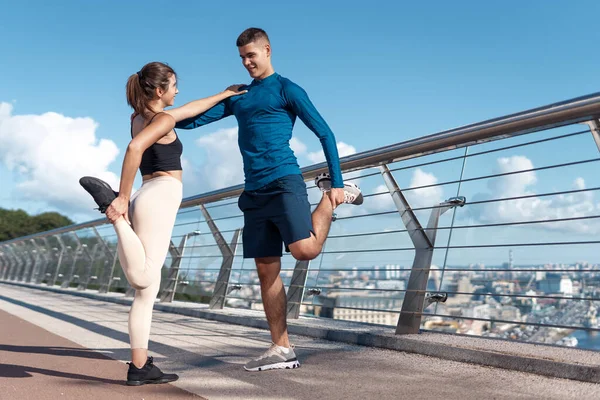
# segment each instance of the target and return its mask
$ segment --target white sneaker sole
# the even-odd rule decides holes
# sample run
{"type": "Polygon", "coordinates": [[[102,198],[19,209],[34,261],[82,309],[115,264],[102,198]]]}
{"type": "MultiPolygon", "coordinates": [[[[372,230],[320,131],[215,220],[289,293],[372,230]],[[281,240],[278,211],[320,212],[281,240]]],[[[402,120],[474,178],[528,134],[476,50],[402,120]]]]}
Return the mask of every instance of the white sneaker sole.
{"type": "Polygon", "coordinates": [[[284,362],[272,364],[269,364],[254,368],[247,368],[245,365],[244,368],[247,371],[254,372],[270,370],[275,369],[295,369],[300,367],[300,363],[296,360],[294,361],[284,362]]]}
{"type": "MultiPolygon", "coordinates": [[[[344,201],[344,204],[346,204],[361,205],[364,201],[363,197],[362,192],[356,184],[349,182],[344,182],[345,186],[355,189],[358,193],[355,198],[353,202],[350,202],[344,201]]],[[[351,192],[349,191],[347,190],[347,192],[351,192]]]]}

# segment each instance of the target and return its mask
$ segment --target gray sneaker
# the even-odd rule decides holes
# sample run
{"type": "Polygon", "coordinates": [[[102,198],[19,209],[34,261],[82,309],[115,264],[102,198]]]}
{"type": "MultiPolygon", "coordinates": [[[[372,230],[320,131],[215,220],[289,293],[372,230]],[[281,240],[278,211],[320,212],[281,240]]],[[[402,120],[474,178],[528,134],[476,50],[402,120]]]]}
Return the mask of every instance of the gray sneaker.
{"type": "MultiPolygon", "coordinates": [[[[344,182],[344,203],[347,204],[361,205],[364,199],[362,193],[360,189],[356,184],[349,182],[344,182]]],[[[325,192],[331,190],[331,179],[329,173],[323,173],[318,175],[315,179],[315,184],[321,191],[325,192]]]]}
{"type": "Polygon", "coordinates": [[[244,367],[245,370],[254,372],[275,369],[293,369],[301,367],[292,348],[290,348],[288,354],[283,353],[276,344],[272,343],[269,349],[259,357],[248,362],[244,367]]]}

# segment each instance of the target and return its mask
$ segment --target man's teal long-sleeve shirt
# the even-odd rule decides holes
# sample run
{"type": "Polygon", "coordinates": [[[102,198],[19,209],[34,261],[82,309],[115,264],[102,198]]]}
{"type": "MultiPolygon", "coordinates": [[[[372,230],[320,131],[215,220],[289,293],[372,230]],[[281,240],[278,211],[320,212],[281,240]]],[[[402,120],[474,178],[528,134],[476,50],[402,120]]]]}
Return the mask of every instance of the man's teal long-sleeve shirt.
{"type": "Polygon", "coordinates": [[[288,79],[275,73],[262,80],[254,80],[249,86],[242,88],[249,91],[245,94],[228,98],[204,113],[175,124],[178,129],[192,129],[234,115],[238,122],[238,143],[243,159],[246,190],[256,190],[283,176],[302,173],[289,143],[292,137],[292,130],[297,116],[320,139],[329,168],[333,187],[344,188],[339,162],[339,158],[334,134],[314,106],[303,89],[288,79]]]}

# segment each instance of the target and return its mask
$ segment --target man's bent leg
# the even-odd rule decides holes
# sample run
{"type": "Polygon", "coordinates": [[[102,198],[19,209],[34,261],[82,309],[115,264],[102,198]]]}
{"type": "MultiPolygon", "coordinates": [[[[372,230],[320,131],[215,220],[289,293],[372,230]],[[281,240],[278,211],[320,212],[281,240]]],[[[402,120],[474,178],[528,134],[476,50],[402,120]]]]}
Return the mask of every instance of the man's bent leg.
{"type": "Polygon", "coordinates": [[[288,247],[293,257],[299,260],[311,260],[317,257],[322,250],[323,245],[328,235],[331,226],[333,213],[333,208],[330,200],[326,193],[323,193],[323,196],[319,204],[312,214],[312,222],[314,233],[308,238],[289,244],[288,247]]]}
{"type": "Polygon", "coordinates": [[[290,346],[287,330],[286,313],[286,296],[283,283],[280,277],[281,261],[280,257],[255,258],[258,274],[261,286],[261,292],[265,313],[269,326],[273,343],[283,347],[289,348],[290,346]]]}

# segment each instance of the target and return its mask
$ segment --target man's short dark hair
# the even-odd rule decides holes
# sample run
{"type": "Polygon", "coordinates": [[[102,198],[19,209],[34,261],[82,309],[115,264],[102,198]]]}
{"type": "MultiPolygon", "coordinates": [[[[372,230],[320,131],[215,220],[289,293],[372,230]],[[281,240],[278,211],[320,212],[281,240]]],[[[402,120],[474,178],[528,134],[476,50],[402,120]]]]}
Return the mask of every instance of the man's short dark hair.
{"type": "Polygon", "coordinates": [[[255,42],[259,40],[264,39],[269,43],[270,43],[267,33],[263,29],[257,28],[248,28],[238,36],[236,43],[237,47],[241,47],[253,42],[255,42]]]}

